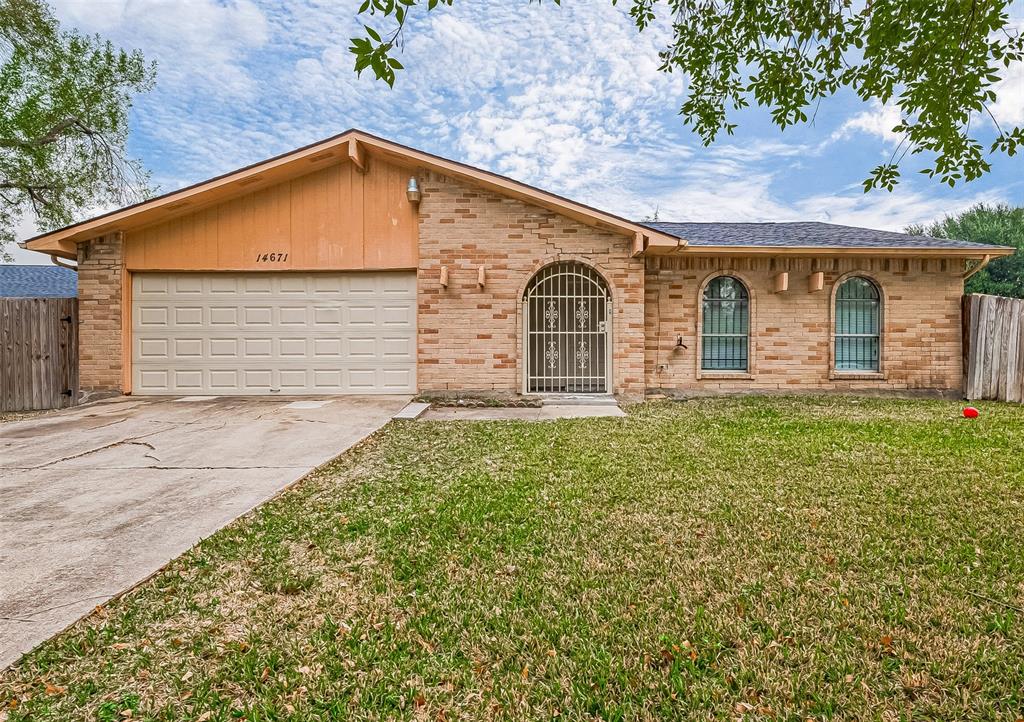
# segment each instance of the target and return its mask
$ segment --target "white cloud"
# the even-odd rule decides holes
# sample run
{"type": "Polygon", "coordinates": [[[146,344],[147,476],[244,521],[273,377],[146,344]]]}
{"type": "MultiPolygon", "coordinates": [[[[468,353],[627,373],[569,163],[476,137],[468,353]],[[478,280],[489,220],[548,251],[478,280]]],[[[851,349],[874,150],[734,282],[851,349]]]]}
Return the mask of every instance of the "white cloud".
{"type": "Polygon", "coordinates": [[[125,47],[142,49],[147,59],[158,61],[159,91],[172,91],[176,94],[213,93],[225,99],[253,98],[257,85],[243,65],[247,52],[266,43],[269,37],[266,19],[258,6],[249,0],[172,0],[55,0],[55,10],[62,23],[87,32],[100,33],[125,47]]]}
{"type": "Polygon", "coordinates": [[[929,222],[960,211],[980,202],[993,203],[1006,201],[1006,195],[999,191],[958,192],[954,197],[929,195],[916,189],[908,182],[898,185],[893,192],[881,191],[863,192],[859,185],[846,186],[830,192],[823,191],[801,196],[792,193],[782,176],[786,160],[792,156],[792,148],[784,146],[771,153],[771,145],[767,144],[759,149],[727,149],[709,160],[697,153],[678,163],[668,162],[656,155],[644,159],[626,185],[627,190],[609,188],[597,197],[599,207],[633,218],[647,217],[657,210],[660,220],[699,222],[761,222],[818,221],[902,232],[908,225],[929,222]]]}
{"type": "Polygon", "coordinates": [[[978,203],[994,203],[1004,201],[1004,197],[996,192],[982,192],[958,195],[955,199],[931,197],[905,187],[899,188],[891,193],[876,191],[870,193],[854,192],[843,194],[820,194],[799,200],[793,208],[802,220],[812,220],[902,232],[909,225],[931,222],[948,215],[953,215],[978,203]]]}
{"type": "Polygon", "coordinates": [[[557,7],[552,4],[513,4],[493,0],[444,6],[430,14],[419,13],[410,21],[409,40],[400,57],[408,69],[400,74],[394,91],[374,81],[354,78],[351,55],[335,43],[304,55],[294,63],[291,100],[307,104],[322,118],[345,116],[353,124],[436,150],[441,144],[460,159],[567,193],[581,193],[613,171],[603,157],[642,138],[665,134],[657,117],[676,104],[682,92],[681,79],[657,71],[657,51],[666,39],[665,27],[654,27],[640,36],[625,11],[608,3],[557,7]]]}
{"type": "MultiPolygon", "coordinates": [[[[1016,63],[1007,68],[999,68],[1004,77],[993,88],[997,95],[997,101],[988,108],[999,124],[1006,130],[1013,126],[1024,125],[1024,63],[1016,63]]],[[[1024,35],[1024,20],[1012,24],[1012,32],[1024,35]]]]}
{"type": "MultiPolygon", "coordinates": [[[[835,132],[796,128],[782,137],[759,110],[745,112],[738,135],[704,149],[675,113],[686,89],[681,75],[658,72],[658,54],[669,38],[668,18],[639,34],[624,8],[604,2],[566,4],[465,0],[429,13],[420,5],[413,12],[400,58],[405,65],[393,90],[369,76],[356,77],[347,40],[361,31],[355,7],[332,0],[308,0],[283,3],[261,0],[56,0],[60,19],[87,31],[101,32],[125,47],[139,47],[159,64],[156,90],[136,105],[133,140],[166,191],[355,127],[505,174],[627,217],[647,216],[657,208],[662,219],[723,221],[816,219],[898,229],[911,222],[928,220],[987,195],[985,189],[942,192],[914,176],[911,156],[897,192],[862,194],[855,184],[874,163],[864,159],[899,139],[891,132],[900,119],[896,106],[864,105],[852,97],[840,97],[822,109],[817,122],[835,132]]],[[[1006,118],[1024,112],[1024,82],[1008,79],[997,110],[1006,118]]],[[[365,18],[383,31],[382,21],[365,18]]]]}
{"type": "Polygon", "coordinates": [[[845,121],[838,130],[833,133],[831,140],[841,140],[850,138],[853,133],[860,132],[879,137],[888,143],[898,143],[901,138],[900,134],[893,132],[893,128],[901,122],[901,114],[898,106],[891,104],[882,104],[875,101],[870,109],[856,114],[845,121]]]}

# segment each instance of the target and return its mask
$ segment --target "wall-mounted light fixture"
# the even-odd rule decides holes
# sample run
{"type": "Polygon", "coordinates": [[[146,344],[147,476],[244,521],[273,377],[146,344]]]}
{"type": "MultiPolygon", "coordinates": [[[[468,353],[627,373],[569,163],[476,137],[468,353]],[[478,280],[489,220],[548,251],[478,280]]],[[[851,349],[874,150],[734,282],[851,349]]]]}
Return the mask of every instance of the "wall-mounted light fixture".
{"type": "Polygon", "coordinates": [[[447,288],[449,284],[449,275],[447,266],[442,266],[440,270],[440,284],[443,288],[447,288]]]}
{"type": "Polygon", "coordinates": [[[677,353],[687,349],[689,348],[683,343],[683,337],[678,335],[673,351],[677,353]]]}
{"type": "Polygon", "coordinates": [[[774,276],[773,283],[773,291],[776,293],[781,293],[788,290],[789,280],[789,276],[788,272],[780,272],[774,276]]]}
{"type": "Polygon", "coordinates": [[[407,197],[410,202],[418,204],[420,201],[422,196],[416,176],[410,176],[407,187],[407,197]]]}
{"type": "Polygon", "coordinates": [[[819,271],[810,274],[808,278],[808,292],[817,292],[823,290],[824,284],[824,276],[823,272],[819,271]]]}
{"type": "Polygon", "coordinates": [[[486,281],[486,274],[485,267],[482,265],[478,267],[478,274],[477,283],[480,289],[484,288],[486,281]]]}

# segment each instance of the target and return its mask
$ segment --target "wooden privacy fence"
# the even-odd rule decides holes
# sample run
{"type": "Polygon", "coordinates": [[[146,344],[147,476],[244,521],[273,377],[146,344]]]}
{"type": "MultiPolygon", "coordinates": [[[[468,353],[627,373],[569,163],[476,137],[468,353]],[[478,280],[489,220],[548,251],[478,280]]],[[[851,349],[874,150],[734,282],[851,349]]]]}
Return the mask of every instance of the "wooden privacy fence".
{"type": "Polygon", "coordinates": [[[963,353],[965,381],[965,394],[968,399],[993,399],[1024,403],[1024,299],[972,294],[964,296],[962,317],[964,333],[963,353]]]}
{"type": "Polygon", "coordinates": [[[73,405],[78,397],[78,321],[77,298],[0,298],[0,411],[18,411],[60,408],[73,405]]]}

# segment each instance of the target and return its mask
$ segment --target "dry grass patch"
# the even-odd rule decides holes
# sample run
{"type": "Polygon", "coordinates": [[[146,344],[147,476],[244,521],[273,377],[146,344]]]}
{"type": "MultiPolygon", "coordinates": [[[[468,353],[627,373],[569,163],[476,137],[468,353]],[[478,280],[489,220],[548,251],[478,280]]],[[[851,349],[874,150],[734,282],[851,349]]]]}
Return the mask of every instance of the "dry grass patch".
{"type": "Polygon", "coordinates": [[[1024,718],[1024,415],[1018,407],[990,405],[976,422],[960,420],[958,404],[930,401],[764,398],[651,404],[635,407],[627,419],[584,419],[549,423],[503,422],[393,423],[362,447],[197,547],[138,590],[38,649],[0,678],[6,720],[99,720],[570,719],[1005,719],[1024,718]]]}

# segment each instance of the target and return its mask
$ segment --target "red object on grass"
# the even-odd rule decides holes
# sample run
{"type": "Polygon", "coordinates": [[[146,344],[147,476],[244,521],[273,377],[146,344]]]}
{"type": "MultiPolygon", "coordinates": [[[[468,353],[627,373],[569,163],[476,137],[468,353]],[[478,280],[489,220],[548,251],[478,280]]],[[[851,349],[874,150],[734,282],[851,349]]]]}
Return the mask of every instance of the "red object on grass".
{"type": "Polygon", "coordinates": [[[979,417],[979,412],[977,408],[968,406],[963,409],[963,417],[971,419],[979,417]]]}

